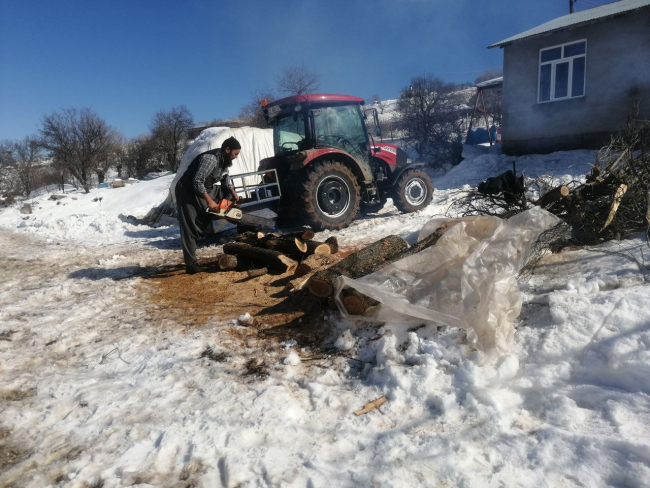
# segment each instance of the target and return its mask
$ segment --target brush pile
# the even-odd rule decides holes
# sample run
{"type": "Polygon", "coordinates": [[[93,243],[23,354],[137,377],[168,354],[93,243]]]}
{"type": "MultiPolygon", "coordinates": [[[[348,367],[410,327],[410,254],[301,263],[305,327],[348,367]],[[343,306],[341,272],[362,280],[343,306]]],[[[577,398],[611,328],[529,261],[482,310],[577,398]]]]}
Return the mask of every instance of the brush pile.
{"type": "MultiPolygon", "coordinates": [[[[633,233],[648,229],[650,219],[650,123],[634,123],[637,115],[633,113],[626,127],[613,137],[610,143],[598,152],[595,164],[584,182],[573,182],[560,186],[552,186],[550,178],[524,179],[523,188],[514,191],[512,186],[504,186],[502,191],[487,194],[484,188],[496,188],[494,182],[486,182],[457,201],[454,209],[461,215],[489,215],[509,218],[534,206],[539,206],[560,217],[570,230],[572,244],[591,245],[613,239],[621,239],[633,233]]],[[[505,174],[489,180],[505,179],[505,174]]],[[[562,231],[555,234],[566,236],[566,232],[562,231]]],[[[515,168],[507,173],[517,173],[515,168]]]]}

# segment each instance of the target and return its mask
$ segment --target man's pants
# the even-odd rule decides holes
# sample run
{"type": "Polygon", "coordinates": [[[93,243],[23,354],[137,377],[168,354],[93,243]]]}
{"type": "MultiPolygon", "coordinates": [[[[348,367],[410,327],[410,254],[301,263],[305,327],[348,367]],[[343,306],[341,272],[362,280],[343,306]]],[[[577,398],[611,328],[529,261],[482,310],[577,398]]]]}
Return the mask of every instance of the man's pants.
{"type": "Polygon", "coordinates": [[[197,196],[193,191],[189,192],[178,185],[176,187],[176,201],[180,233],[184,260],[187,268],[197,267],[196,248],[197,241],[203,233],[203,229],[210,225],[213,217],[206,212],[207,207],[202,198],[197,196]]]}

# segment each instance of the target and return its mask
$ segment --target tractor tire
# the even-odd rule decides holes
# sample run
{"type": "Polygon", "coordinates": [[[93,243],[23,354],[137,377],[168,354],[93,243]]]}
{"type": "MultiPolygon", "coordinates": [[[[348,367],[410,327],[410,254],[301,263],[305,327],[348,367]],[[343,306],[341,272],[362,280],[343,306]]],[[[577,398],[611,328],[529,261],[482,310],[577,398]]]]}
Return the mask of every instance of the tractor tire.
{"type": "Polygon", "coordinates": [[[393,190],[393,201],[395,205],[401,212],[408,213],[419,211],[427,206],[431,203],[433,195],[433,185],[428,175],[423,171],[419,169],[412,169],[404,172],[399,178],[393,190]]]}
{"type": "Polygon", "coordinates": [[[332,161],[325,161],[308,166],[303,177],[302,186],[302,202],[307,222],[316,230],[337,230],[347,227],[356,217],[359,211],[360,199],[360,191],[358,183],[352,171],[341,163],[332,161]]]}

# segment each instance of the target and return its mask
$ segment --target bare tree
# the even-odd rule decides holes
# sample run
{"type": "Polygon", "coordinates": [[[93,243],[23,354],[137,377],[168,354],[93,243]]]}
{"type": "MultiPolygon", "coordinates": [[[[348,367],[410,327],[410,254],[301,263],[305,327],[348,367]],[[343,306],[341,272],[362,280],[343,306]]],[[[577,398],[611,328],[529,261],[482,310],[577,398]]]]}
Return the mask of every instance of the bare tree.
{"type": "Polygon", "coordinates": [[[276,81],[278,92],[285,96],[289,96],[316,92],[320,87],[320,75],[310,70],[304,65],[295,66],[284,68],[280,74],[276,76],[276,81]]]}
{"type": "Polygon", "coordinates": [[[151,135],[157,150],[166,162],[169,169],[173,171],[177,169],[183,154],[187,147],[187,135],[188,129],[194,125],[194,120],[192,114],[186,106],[182,105],[174,107],[168,111],[161,110],[155,114],[150,125],[151,135]]]}
{"type": "Polygon", "coordinates": [[[405,139],[405,143],[416,151],[420,159],[427,160],[433,166],[442,166],[449,163],[456,164],[460,161],[462,150],[462,119],[459,115],[459,107],[462,101],[454,92],[456,85],[447,83],[431,75],[426,76],[413,78],[409,86],[402,89],[398,101],[398,107],[400,126],[405,139]]]}
{"type": "Polygon", "coordinates": [[[0,142],[0,196],[7,197],[14,197],[20,193],[18,184],[18,180],[15,169],[14,150],[14,142],[8,140],[0,142]]]}
{"type": "Polygon", "coordinates": [[[110,154],[115,142],[116,132],[90,108],[76,109],[75,107],[53,112],[49,115],[45,116],[39,131],[40,135],[39,143],[48,153],[58,167],[67,171],[79,182],[86,192],[90,191],[91,177],[110,154]]]}
{"type": "Polygon", "coordinates": [[[154,155],[155,149],[155,144],[150,136],[142,135],[133,139],[126,144],[124,148],[124,156],[123,163],[129,177],[142,178],[153,169],[160,169],[154,167],[155,163],[154,155]]]}
{"type": "Polygon", "coordinates": [[[37,140],[33,137],[28,136],[23,140],[15,143],[14,148],[16,173],[22,194],[28,196],[35,188],[35,184],[39,183],[40,175],[38,174],[43,172],[41,155],[37,140]]]}
{"type": "Polygon", "coordinates": [[[263,108],[261,104],[262,99],[270,102],[274,101],[275,97],[270,89],[258,90],[253,94],[249,103],[241,109],[239,115],[245,124],[252,127],[266,128],[267,124],[263,112],[263,108]]]}

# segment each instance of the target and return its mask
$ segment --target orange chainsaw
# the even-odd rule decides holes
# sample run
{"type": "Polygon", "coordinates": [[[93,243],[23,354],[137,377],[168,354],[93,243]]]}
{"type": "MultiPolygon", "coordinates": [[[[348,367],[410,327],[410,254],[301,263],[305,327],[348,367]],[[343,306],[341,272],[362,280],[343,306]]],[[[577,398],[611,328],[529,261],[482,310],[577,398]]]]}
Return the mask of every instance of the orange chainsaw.
{"type": "Polygon", "coordinates": [[[237,207],[237,203],[224,198],[218,201],[218,210],[213,211],[208,208],[207,211],[209,214],[218,218],[222,218],[232,223],[248,226],[261,227],[274,227],[275,223],[273,220],[253,215],[243,213],[241,209],[237,207]]]}

